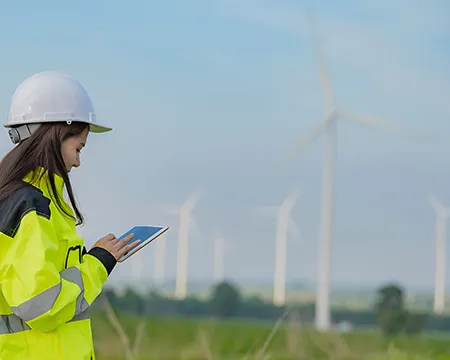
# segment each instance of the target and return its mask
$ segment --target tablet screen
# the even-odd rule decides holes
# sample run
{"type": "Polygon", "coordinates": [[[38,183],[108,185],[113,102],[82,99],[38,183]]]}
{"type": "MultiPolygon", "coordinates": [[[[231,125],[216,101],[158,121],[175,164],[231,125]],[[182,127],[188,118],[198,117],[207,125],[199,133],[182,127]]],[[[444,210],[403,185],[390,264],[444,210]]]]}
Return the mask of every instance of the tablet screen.
{"type": "Polygon", "coordinates": [[[159,226],[136,226],[131,229],[121,236],[120,236],[119,240],[120,240],[130,234],[133,233],[134,235],[133,239],[126,244],[130,244],[139,239],[142,243],[143,242],[149,238],[150,238],[162,230],[165,227],[159,226]]]}

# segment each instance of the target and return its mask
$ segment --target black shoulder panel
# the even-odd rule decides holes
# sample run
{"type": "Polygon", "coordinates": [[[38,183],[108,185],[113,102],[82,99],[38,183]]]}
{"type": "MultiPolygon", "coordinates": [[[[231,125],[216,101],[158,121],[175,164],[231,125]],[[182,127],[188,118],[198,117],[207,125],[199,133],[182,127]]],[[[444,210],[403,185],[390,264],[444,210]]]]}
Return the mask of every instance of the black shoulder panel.
{"type": "Polygon", "coordinates": [[[40,190],[29,184],[26,185],[17,190],[7,199],[1,202],[0,203],[0,232],[10,237],[14,237],[19,227],[22,218],[29,212],[34,210],[40,216],[50,219],[50,200],[44,196],[40,190]]]}

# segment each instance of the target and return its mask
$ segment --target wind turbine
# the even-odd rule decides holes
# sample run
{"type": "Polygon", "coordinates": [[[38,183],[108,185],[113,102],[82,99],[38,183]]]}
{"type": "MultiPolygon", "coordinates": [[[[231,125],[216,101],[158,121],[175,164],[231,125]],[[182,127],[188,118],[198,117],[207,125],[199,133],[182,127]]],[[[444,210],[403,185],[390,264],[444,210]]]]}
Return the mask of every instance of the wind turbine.
{"type": "Polygon", "coordinates": [[[222,281],[225,277],[225,271],[224,267],[225,253],[226,249],[229,248],[230,244],[226,242],[222,233],[218,231],[214,239],[213,260],[213,276],[215,283],[222,281]]]}
{"type": "Polygon", "coordinates": [[[213,267],[213,274],[214,282],[217,283],[224,279],[224,247],[225,247],[223,235],[219,233],[216,236],[214,240],[214,244],[213,267]]]}
{"type": "Polygon", "coordinates": [[[180,207],[172,206],[166,208],[167,212],[173,214],[180,216],[179,224],[177,258],[177,270],[176,279],[175,298],[182,300],[186,297],[187,293],[188,255],[188,247],[189,235],[191,227],[195,227],[195,223],[191,213],[195,207],[200,197],[200,193],[198,191],[192,193],[184,203],[180,207]]]}
{"type": "Polygon", "coordinates": [[[446,250],[445,242],[446,240],[446,220],[450,215],[450,209],[443,206],[434,196],[430,196],[428,200],[436,213],[436,253],[435,278],[434,301],[434,312],[438,314],[443,314],[445,307],[445,272],[446,250]]]}
{"type": "Polygon", "coordinates": [[[290,194],[288,195],[279,207],[267,206],[259,208],[258,212],[262,215],[276,216],[276,232],[275,255],[274,283],[273,292],[273,303],[276,305],[281,306],[285,304],[285,297],[286,277],[285,275],[286,269],[287,235],[289,231],[295,235],[300,236],[300,232],[293,220],[290,213],[292,209],[295,205],[299,196],[299,192],[295,190],[290,194]]]}
{"type": "Polygon", "coordinates": [[[331,264],[331,250],[333,226],[333,204],[334,166],[336,155],[337,133],[337,125],[338,119],[344,118],[352,122],[376,127],[382,130],[395,133],[407,133],[400,128],[381,121],[373,117],[353,113],[338,107],[335,102],[333,92],[327,72],[319,39],[315,30],[313,20],[310,13],[309,19],[316,58],[326,103],[325,117],[316,124],[312,131],[299,141],[284,164],[286,165],[301,154],[322,134],[326,134],[326,146],[323,175],[321,230],[318,253],[318,279],[316,299],[315,326],[318,331],[328,331],[331,325],[329,297],[331,264]]]}

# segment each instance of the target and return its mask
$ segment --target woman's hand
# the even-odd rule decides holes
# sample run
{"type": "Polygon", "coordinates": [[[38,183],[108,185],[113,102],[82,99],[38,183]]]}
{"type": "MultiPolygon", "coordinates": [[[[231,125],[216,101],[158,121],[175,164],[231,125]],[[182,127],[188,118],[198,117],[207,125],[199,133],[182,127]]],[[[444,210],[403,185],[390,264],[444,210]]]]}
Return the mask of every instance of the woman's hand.
{"type": "Polygon", "coordinates": [[[134,234],[130,234],[121,240],[118,240],[113,234],[109,234],[104,237],[100,239],[95,243],[93,247],[100,247],[108,251],[114,256],[117,261],[125,254],[137,246],[142,241],[138,240],[133,242],[132,244],[125,246],[126,243],[133,239],[134,234]]]}

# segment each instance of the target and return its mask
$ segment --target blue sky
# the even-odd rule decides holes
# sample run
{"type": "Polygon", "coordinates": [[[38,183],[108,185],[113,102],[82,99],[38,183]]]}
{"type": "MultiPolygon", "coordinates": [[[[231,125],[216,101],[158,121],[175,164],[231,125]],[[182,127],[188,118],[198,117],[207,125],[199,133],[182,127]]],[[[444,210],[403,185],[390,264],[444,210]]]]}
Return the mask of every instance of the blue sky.
{"type": "MultiPolygon", "coordinates": [[[[16,86],[29,75],[44,70],[63,70],[79,78],[91,94],[99,120],[115,128],[108,135],[92,135],[82,158],[83,166],[72,174],[78,197],[87,219],[84,233],[88,245],[107,232],[122,233],[136,223],[167,223],[173,227],[167,238],[167,276],[175,275],[177,219],[160,212],[161,205],[182,203],[192,190],[201,187],[205,193],[194,213],[200,231],[191,237],[189,271],[192,278],[210,278],[212,271],[212,235],[215,229],[221,230],[229,244],[225,260],[226,274],[235,278],[272,279],[275,221],[254,216],[256,206],[278,204],[290,190],[298,185],[303,193],[292,215],[304,235],[302,241],[289,239],[288,278],[315,281],[320,203],[321,171],[324,141],[322,137],[286,172],[277,171],[279,162],[324,114],[324,100],[302,1],[194,0],[188,1],[159,1],[95,2],[17,1],[3,7],[0,17],[1,66],[4,70],[0,87],[0,109],[6,120],[10,97],[16,86]]],[[[432,287],[434,276],[434,214],[425,197],[431,192],[450,206],[450,146],[446,141],[450,128],[450,44],[450,5],[444,0],[422,2],[375,0],[333,2],[329,0],[313,5],[337,102],[344,109],[371,115],[421,133],[436,135],[440,140],[427,144],[344,121],[340,122],[336,182],[336,213],[332,278],[334,283],[373,284],[394,279],[410,286],[432,287]]],[[[117,269],[114,280],[122,278],[130,271],[128,263],[117,269]]],[[[3,154],[12,147],[5,132],[0,149],[3,154]]],[[[147,248],[140,257],[153,263],[153,248],[147,248]]],[[[153,270],[151,266],[143,272],[150,278],[153,270]]]]}

